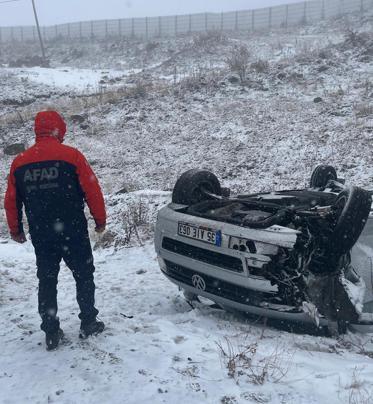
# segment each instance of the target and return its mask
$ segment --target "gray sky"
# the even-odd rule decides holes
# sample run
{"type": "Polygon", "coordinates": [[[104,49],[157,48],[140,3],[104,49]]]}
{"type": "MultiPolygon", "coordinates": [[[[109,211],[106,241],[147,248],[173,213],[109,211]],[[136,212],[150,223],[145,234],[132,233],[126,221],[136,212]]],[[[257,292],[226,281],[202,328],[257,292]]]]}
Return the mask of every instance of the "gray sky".
{"type": "MultiPolygon", "coordinates": [[[[183,0],[185,1],[177,0],[35,0],[38,9],[40,22],[43,25],[50,25],[68,22],[80,21],[96,19],[102,19],[167,15],[206,12],[217,12],[233,10],[249,9],[281,4],[298,2],[300,0],[183,0]]],[[[0,21],[0,26],[25,25],[32,25],[34,22],[33,18],[31,0],[23,0],[7,3],[1,3],[6,0],[0,0],[0,21]]]]}

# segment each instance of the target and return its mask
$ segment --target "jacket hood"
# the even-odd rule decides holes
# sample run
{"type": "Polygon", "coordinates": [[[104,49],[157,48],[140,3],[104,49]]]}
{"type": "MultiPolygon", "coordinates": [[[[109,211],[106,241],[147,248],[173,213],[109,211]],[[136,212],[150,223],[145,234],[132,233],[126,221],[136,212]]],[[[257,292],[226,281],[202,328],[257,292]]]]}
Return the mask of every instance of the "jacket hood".
{"type": "Polygon", "coordinates": [[[50,136],[57,138],[62,144],[66,130],[66,124],[60,114],[55,111],[42,111],[37,114],[35,120],[34,130],[36,135],[36,140],[42,137],[50,136]]]}

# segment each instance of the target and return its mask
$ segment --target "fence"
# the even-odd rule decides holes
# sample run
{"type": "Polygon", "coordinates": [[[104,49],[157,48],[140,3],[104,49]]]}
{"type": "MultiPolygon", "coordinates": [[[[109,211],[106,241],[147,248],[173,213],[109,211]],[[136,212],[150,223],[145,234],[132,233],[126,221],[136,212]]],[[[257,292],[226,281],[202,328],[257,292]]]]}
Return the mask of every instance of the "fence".
{"type": "MultiPolygon", "coordinates": [[[[262,31],[278,27],[283,27],[340,16],[347,13],[358,12],[362,13],[368,9],[373,8],[373,0],[313,0],[265,8],[232,12],[195,14],[185,15],[109,20],[102,20],[72,23],[50,26],[45,26],[41,28],[44,40],[52,40],[58,38],[102,38],[111,36],[151,38],[209,31],[213,30],[230,31],[262,31]]],[[[36,26],[20,26],[18,27],[0,27],[0,42],[37,40],[36,26]]]]}

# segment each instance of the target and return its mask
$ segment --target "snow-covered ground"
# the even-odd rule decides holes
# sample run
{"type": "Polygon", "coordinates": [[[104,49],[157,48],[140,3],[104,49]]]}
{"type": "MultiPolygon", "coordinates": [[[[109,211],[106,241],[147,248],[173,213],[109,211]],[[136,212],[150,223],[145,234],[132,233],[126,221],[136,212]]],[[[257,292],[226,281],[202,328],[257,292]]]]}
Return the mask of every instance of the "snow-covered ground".
{"type": "Polygon", "coordinates": [[[23,246],[0,242],[0,344],[2,348],[0,359],[0,403],[177,403],[273,403],[310,404],[371,403],[373,399],[373,344],[370,336],[349,335],[337,340],[319,336],[291,334],[203,305],[189,306],[175,287],[160,274],[152,245],[115,252],[109,249],[96,254],[97,307],[101,310],[100,316],[108,325],[103,335],[83,341],[78,339],[79,320],[72,276],[66,267],[62,267],[59,282],[59,314],[66,338],[56,352],[46,352],[37,312],[37,288],[33,251],[30,243],[23,246]],[[223,351],[231,357],[225,357],[223,351]]]}
{"type": "Polygon", "coordinates": [[[85,69],[76,69],[68,67],[52,68],[35,67],[31,68],[5,68],[2,73],[6,75],[7,73],[14,74],[21,78],[21,80],[29,80],[37,84],[46,85],[53,88],[74,91],[81,93],[88,93],[97,92],[100,86],[100,82],[106,80],[114,82],[120,81],[125,75],[137,73],[140,71],[139,70],[135,70],[128,72],[123,71],[107,70],[85,69]]]}
{"type": "Polygon", "coordinates": [[[277,31],[265,35],[235,34],[222,36],[218,33],[149,42],[110,39],[106,42],[66,43],[57,41],[46,45],[52,68],[9,68],[8,63],[16,58],[38,52],[35,46],[21,47],[2,45],[0,58],[0,111],[0,292],[0,403],[107,403],[295,403],[373,403],[373,343],[371,335],[350,334],[340,339],[289,333],[203,305],[189,306],[174,286],[161,275],[151,243],[156,212],[170,199],[170,192],[178,175],[189,168],[206,168],[215,172],[224,186],[229,186],[235,191],[255,191],[301,187],[308,183],[312,168],[319,163],[333,164],[346,181],[373,189],[372,15],[321,23],[317,25],[277,31]],[[33,143],[33,117],[36,111],[51,107],[62,111],[69,125],[66,143],[77,147],[85,153],[103,185],[108,209],[108,232],[101,237],[93,235],[96,257],[97,305],[108,328],[104,335],[84,341],[77,339],[79,323],[72,276],[64,266],[61,271],[59,289],[60,315],[66,338],[58,352],[45,352],[37,311],[37,284],[34,258],[31,243],[20,247],[9,241],[2,208],[6,177],[13,157],[2,153],[6,146],[20,142],[27,146],[33,143]],[[248,46],[251,56],[246,82],[241,86],[235,74],[227,68],[225,60],[236,44],[248,46]],[[80,114],[81,123],[71,117],[80,114]]]}

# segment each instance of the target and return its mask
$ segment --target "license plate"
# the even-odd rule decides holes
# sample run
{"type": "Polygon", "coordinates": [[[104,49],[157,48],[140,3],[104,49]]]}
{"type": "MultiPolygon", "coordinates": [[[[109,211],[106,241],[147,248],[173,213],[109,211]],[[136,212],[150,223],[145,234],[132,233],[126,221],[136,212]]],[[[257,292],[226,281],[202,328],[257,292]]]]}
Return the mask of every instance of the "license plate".
{"type": "Polygon", "coordinates": [[[200,226],[196,226],[181,222],[178,222],[178,235],[201,241],[218,246],[220,247],[222,239],[221,235],[221,231],[214,230],[204,227],[200,226]]]}

